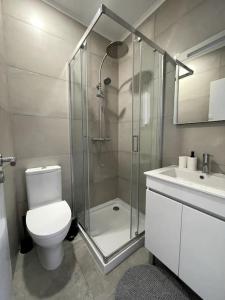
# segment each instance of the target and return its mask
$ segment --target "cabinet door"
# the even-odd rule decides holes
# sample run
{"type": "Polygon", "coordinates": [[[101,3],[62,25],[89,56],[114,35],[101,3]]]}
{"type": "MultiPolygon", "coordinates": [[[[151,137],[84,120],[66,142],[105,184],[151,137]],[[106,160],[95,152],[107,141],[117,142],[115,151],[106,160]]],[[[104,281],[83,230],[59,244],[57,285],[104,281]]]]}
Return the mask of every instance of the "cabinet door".
{"type": "Polygon", "coordinates": [[[182,222],[181,243],[179,277],[205,300],[214,300],[225,299],[225,222],[222,221],[193,209],[185,206],[183,208],[182,222]]]}
{"type": "Polygon", "coordinates": [[[178,274],[179,255],[180,247],[181,216],[182,212],[182,206],[181,204],[161,195],[151,191],[146,190],[146,203],[145,240],[145,247],[149,250],[160,260],[172,270],[176,274],[178,274]]]}

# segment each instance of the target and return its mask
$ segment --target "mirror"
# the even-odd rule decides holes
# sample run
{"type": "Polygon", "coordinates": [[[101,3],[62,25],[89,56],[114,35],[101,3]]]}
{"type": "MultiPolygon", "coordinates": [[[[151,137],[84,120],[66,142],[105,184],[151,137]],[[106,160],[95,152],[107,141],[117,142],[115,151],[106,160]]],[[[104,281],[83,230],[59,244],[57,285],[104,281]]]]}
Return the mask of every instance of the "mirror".
{"type": "Polygon", "coordinates": [[[225,30],[198,45],[186,51],[178,57],[178,63],[176,69],[176,88],[174,106],[174,124],[181,124],[205,122],[220,121],[225,120],[225,30]]]}

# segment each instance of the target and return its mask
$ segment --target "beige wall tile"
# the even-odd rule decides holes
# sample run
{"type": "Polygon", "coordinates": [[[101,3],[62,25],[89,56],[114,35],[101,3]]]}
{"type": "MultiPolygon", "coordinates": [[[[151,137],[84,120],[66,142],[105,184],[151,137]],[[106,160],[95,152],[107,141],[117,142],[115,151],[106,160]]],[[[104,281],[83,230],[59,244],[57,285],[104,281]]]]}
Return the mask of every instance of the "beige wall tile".
{"type": "Polygon", "coordinates": [[[169,117],[173,117],[174,113],[174,101],[175,83],[175,66],[170,63],[167,63],[166,68],[166,70],[171,70],[172,67],[172,71],[167,73],[166,72],[165,79],[164,98],[164,116],[169,117]]]}
{"type": "Polygon", "coordinates": [[[82,90],[81,86],[78,84],[73,82],[72,84],[71,82],[71,99],[68,96],[69,108],[71,103],[71,109],[72,114],[71,116],[75,121],[75,119],[80,120],[82,119],[82,114],[84,110],[85,112],[84,106],[85,102],[84,98],[81,94],[81,90],[82,90]],[[71,100],[71,102],[69,101],[71,100]]]}
{"type": "Polygon", "coordinates": [[[117,197],[117,178],[113,178],[111,179],[107,179],[103,181],[96,183],[94,183],[91,187],[91,200],[90,198],[91,207],[96,206],[98,205],[114,199],[117,197]]]}
{"type": "Polygon", "coordinates": [[[105,90],[105,112],[106,120],[110,122],[117,122],[118,120],[118,90],[114,88],[111,86],[107,86],[105,90]]]}
{"type": "Polygon", "coordinates": [[[15,153],[18,158],[27,158],[47,156],[63,154],[69,154],[69,140],[68,121],[67,119],[40,117],[25,116],[19,115],[13,115],[13,127],[15,146],[15,153]]]}
{"type": "Polygon", "coordinates": [[[61,39],[51,35],[29,24],[20,21],[11,17],[4,16],[7,61],[9,65],[58,78],[65,78],[66,63],[74,49],[76,42],[74,45],[66,42],[61,39]]]}
{"type": "Polygon", "coordinates": [[[133,68],[132,57],[125,57],[125,58],[120,60],[119,65],[119,74],[118,83],[119,89],[120,91],[124,91],[130,89],[131,79],[132,81],[133,68]]]}
{"type": "Polygon", "coordinates": [[[182,149],[180,142],[181,140],[181,128],[178,126],[173,125],[173,118],[169,117],[165,117],[164,119],[163,146],[163,156],[164,166],[165,166],[167,162],[167,165],[171,165],[170,161],[177,161],[179,155],[184,155],[182,149]]]}
{"type": "Polygon", "coordinates": [[[118,176],[121,178],[125,179],[129,181],[131,177],[132,158],[132,154],[133,153],[129,152],[118,151],[118,176]]]}
{"type": "Polygon", "coordinates": [[[132,133],[132,123],[130,122],[121,122],[119,123],[118,140],[118,151],[125,151],[129,152],[131,151],[132,141],[131,137],[132,133]]]}
{"type": "Polygon", "coordinates": [[[3,0],[3,10],[5,14],[9,15],[28,23],[31,25],[49,33],[53,35],[59,36],[61,38],[67,40],[72,43],[78,43],[78,42],[85,30],[85,27],[67,16],[61,13],[55,9],[50,6],[39,0],[3,0]]]}
{"type": "Polygon", "coordinates": [[[9,102],[10,104],[10,109],[12,112],[27,115],[41,116],[58,117],[68,117],[68,82],[50,77],[45,76],[19,69],[10,67],[8,69],[9,102]]]}
{"type": "Polygon", "coordinates": [[[0,61],[1,63],[4,62],[5,58],[5,51],[4,36],[3,21],[2,6],[2,2],[0,2],[0,61]]]}
{"type": "MultiPolygon", "coordinates": [[[[103,125],[102,136],[104,136],[110,138],[110,141],[104,142],[102,143],[90,141],[90,151],[93,152],[118,151],[118,124],[115,122],[105,122],[104,127],[103,125]]],[[[99,137],[99,122],[97,121],[95,122],[90,122],[89,127],[89,136],[94,138],[99,137]]]]}
{"type": "Polygon", "coordinates": [[[1,107],[6,110],[8,110],[8,105],[9,107],[8,100],[8,94],[7,77],[6,67],[4,63],[5,62],[1,63],[0,64],[0,107],[1,107]]]}
{"type": "Polygon", "coordinates": [[[10,156],[14,154],[13,147],[12,132],[11,115],[7,112],[4,110],[0,108],[0,129],[1,127],[0,136],[0,153],[1,153],[6,156],[10,156]]]}
{"type": "Polygon", "coordinates": [[[153,15],[151,16],[146,20],[145,19],[144,23],[137,29],[141,32],[147,37],[152,40],[154,40],[155,34],[155,15],[153,15]]]}
{"type": "Polygon", "coordinates": [[[82,128],[82,120],[73,120],[71,128],[71,139],[74,153],[75,152],[82,152],[83,150],[83,138],[82,138],[85,133],[83,133],[82,128]]]}
{"type": "Polygon", "coordinates": [[[189,13],[177,21],[174,25],[170,27],[156,38],[156,42],[165,49],[173,56],[182,52],[187,49],[192,47],[197,44],[203,41],[213,35],[223,30],[225,26],[225,13],[224,0],[219,0],[213,1],[207,0],[209,1],[204,1],[189,13]],[[213,19],[213,24],[208,21],[213,19]]]}
{"type": "Polygon", "coordinates": [[[112,42],[110,40],[103,37],[97,33],[96,32],[92,32],[88,38],[87,40],[88,46],[88,51],[93,54],[95,54],[101,57],[102,57],[105,55],[107,46],[112,42]]]}
{"type": "MultiPolygon", "coordinates": [[[[102,61],[102,57],[92,53],[88,53],[88,60],[87,64],[88,70],[88,83],[89,87],[93,87],[94,89],[98,85],[99,77],[99,69],[102,61]]],[[[117,89],[118,87],[118,67],[117,60],[113,60],[108,58],[106,58],[102,68],[102,83],[103,85],[103,80],[108,77],[111,78],[111,82],[110,86],[111,86],[117,89]]]]}
{"type": "Polygon", "coordinates": [[[175,23],[186,14],[189,12],[203,1],[204,0],[188,0],[190,1],[182,0],[171,0],[169,1],[165,1],[161,7],[157,10],[155,18],[155,35],[157,36],[164,31],[170,26],[175,23]]]}
{"type": "Polygon", "coordinates": [[[181,141],[181,145],[182,153],[189,154],[193,150],[195,151],[197,156],[202,160],[202,154],[206,152],[213,155],[213,159],[217,164],[225,165],[225,155],[224,157],[225,149],[225,126],[222,124],[218,125],[214,124],[203,125],[199,124],[200,125],[193,125],[182,127],[180,128],[181,133],[180,137],[181,141]]]}
{"type": "Polygon", "coordinates": [[[91,171],[94,183],[102,182],[102,181],[110,178],[114,178],[117,176],[118,170],[117,171],[118,165],[118,156],[117,152],[100,152],[96,153],[92,153],[92,166],[91,171]]]}
{"type": "Polygon", "coordinates": [[[118,120],[119,122],[130,121],[131,123],[132,119],[132,94],[130,90],[126,90],[128,91],[120,92],[119,92],[118,97],[119,107],[118,120]]]}
{"type": "Polygon", "coordinates": [[[157,165],[152,167],[152,166],[156,159],[157,161],[158,159],[158,158],[154,156],[149,154],[140,154],[140,158],[139,175],[139,181],[142,186],[144,185],[145,187],[146,177],[144,174],[144,172],[145,172],[152,169],[160,167],[160,166],[158,163],[157,165]]]}
{"type": "Polygon", "coordinates": [[[118,180],[118,197],[121,198],[121,199],[129,204],[130,204],[130,181],[127,180],[119,177],[118,180]]]}

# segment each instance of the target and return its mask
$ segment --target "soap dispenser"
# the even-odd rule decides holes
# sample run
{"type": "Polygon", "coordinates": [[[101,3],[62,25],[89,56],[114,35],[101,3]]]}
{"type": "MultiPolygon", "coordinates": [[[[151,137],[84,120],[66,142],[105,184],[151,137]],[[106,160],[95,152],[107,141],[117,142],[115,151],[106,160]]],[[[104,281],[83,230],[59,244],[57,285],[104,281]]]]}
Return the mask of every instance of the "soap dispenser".
{"type": "Polygon", "coordinates": [[[197,169],[197,157],[195,157],[195,155],[194,151],[191,151],[191,153],[190,157],[187,158],[187,168],[192,171],[196,171],[197,169]]]}

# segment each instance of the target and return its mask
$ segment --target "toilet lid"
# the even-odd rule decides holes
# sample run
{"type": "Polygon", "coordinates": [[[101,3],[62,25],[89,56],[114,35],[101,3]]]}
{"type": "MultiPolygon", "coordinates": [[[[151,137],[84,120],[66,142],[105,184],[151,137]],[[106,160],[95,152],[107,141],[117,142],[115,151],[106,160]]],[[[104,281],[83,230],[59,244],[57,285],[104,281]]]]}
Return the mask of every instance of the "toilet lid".
{"type": "Polygon", "coordinates": [[[66,201],[59,201],[53,203],[36,208],[28,211],[26,217],[26,224],[29,231],[35,235],[40,236],[46,236],[53,235],[61,231],[67,226],[71,219],[71,211],[69,206],[66,201]]]}

